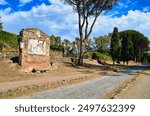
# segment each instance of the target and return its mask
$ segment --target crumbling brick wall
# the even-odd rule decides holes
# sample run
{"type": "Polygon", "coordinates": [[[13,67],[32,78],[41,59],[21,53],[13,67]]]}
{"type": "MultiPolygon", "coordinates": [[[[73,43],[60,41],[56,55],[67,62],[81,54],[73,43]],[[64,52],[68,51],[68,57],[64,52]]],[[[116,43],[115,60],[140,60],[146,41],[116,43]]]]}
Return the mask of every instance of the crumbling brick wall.
{"type": "Polygon", "coordinates": [[[19,47],[19,63],[25,71],[26,70],[31,71],[36,68],[49,68],[50,62],[50,41],[49,37],[45,33],[38,29],[34,28],[26,28],[28,29],[24,29],[20,32],[19,47]]]}

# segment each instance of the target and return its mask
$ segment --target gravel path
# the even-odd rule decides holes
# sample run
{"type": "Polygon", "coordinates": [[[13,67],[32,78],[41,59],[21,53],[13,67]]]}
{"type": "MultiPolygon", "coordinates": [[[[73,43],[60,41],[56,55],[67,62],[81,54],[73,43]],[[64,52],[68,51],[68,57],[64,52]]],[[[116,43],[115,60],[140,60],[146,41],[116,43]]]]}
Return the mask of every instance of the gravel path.
{"type": "Polygon", "coordinates": [[[144,67],[134,67],[125,71],[115,73],[109,76],[105,76],[101,78],[96,78],[98,79],[91,80],[76,84],[66,86],[58,88],[45,91],[36,93],[33,94],[28,96],[24,96],[23,98],[32,99],[92,99],[101,98],[105,96],[105,95],[113,90],[136,74],[140,72],[140,71],[144,69],[144,67]]]}

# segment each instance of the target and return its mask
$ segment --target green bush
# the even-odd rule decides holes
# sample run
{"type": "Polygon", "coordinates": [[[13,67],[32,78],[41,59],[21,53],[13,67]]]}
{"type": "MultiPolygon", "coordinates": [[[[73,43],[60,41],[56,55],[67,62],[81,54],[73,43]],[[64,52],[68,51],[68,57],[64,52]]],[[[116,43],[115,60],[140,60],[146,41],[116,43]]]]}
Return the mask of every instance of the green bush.
{"type": "Polygon", "coordinates": [[[88,52],[84,55],[88,58],[93,59],[98,59],[96,58],[103,60],[111,60],[111,56],[107,55],[108,54],[103,54],[99,52],[95,52],[89,51],[91,52],[88,52]]]}
{"type": "Polygon", "coordinates": [[[148,63],[150,63],[150,53],[146,52],[143,54],[143,62],[148,63]]]}
{"type": "Polygon", "coordinates": [[[53,44],[49,47],[53,50],[63,51],[63,49],[64,49],[62,45],[53,44]]]}
{"type": "Polygon", "coordinates": [[[92,59],[92,54],[94,53],[90,51],[88,52],[84,55],[85,58],[89,58],[92,59]]]}
{"type": "Polygon", "coordinates": [[[15,34],[0,30],[0,43],[2,43],[4,45],[3,48],[2,52],[4,52],[17,51],[18,49],[18,42],[19,36],[15,34]]]}
{"type": "Polygon", "coordinates": [[[8,45],[13,46],[18,46],[18,42],[19,36],[15,34],[4,31],[1,30],[0,33],[0,42],[1,42],[8,45]]]}

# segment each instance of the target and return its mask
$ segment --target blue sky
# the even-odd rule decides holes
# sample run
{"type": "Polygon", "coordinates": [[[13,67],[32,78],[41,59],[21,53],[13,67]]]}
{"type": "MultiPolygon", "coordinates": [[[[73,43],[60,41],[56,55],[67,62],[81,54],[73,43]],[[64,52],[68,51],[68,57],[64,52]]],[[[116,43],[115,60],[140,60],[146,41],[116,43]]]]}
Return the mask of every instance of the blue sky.
{"type": "MultiPolygon", "coordinates": [[[[4,28],[4,30],[18,34],[23,28],[38,28],[42,30],[49,35],[53,35],[51,34],[57,35],[62,37],[62,39],[68,39],[72,41],[73,41],[75,37],[78,37],[78,25],[77,16],[73,11],[71,6],[65,5],[60,2],[60,0],[0,0],[0,15],[1,15],[4,28]]],[[[109,11],[106,12],[101,15],[98,19],[92,33],[91,38],[94,36],[96,37],[107,34],[113,31],[113,29],[115,26],[119,28],[119,31],[131,29],[137,30],[141,32],[150,39],[150,1],[148,0],[120,0],[120,2],[109,11]]]]}

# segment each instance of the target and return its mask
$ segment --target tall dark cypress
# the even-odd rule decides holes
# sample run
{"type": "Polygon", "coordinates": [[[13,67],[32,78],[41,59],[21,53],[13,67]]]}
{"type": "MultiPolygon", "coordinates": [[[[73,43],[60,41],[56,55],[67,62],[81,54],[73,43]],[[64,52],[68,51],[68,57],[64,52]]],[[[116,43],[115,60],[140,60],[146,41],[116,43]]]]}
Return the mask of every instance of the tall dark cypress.
{"type": "Polygon", "coordinates": [[[120,52],[121,48],[119,36],[118,29],[119,28],[115,27],[114,28],[111,40],[111,54],[113,62],[113,66],[115,63],[115,61],[118,61],[120,57],[120,52]]]}
{"type": "Polygon", "coordinates": [[[0,18],[0,30],[4,29],[3,28],[3,24],[1,20],[1,15],[0,18]]]}

